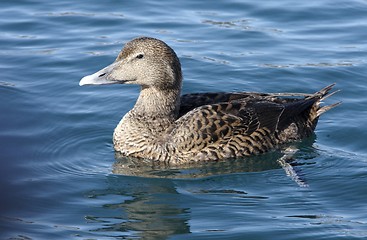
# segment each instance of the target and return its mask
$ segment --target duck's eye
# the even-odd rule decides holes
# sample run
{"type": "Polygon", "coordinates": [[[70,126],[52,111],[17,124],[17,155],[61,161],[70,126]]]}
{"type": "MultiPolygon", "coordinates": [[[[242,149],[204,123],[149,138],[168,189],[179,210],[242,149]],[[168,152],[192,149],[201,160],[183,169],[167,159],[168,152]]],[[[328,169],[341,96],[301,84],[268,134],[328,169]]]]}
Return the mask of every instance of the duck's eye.
{"type": "Polygon", "coordinates": [[[145,56],[143,54],[139,54],[135,57],[138,59],[141,59],[145,56]]]}

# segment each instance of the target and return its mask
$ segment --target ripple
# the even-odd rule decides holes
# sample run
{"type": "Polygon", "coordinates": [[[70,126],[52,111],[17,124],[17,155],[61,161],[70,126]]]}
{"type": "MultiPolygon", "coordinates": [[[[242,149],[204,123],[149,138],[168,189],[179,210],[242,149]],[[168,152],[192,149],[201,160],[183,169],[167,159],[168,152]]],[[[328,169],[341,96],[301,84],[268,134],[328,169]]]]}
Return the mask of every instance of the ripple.
{"type": "Polygon", "coordinates": [[[15,87],[16,85],[12,83],[3,81],[0,81],[0,86],[7,87],[15,87]]]}
{"type": "Polygon", "coordinates": [[[226,28],[230,28],[246,30],[252,29],[251,28],[248,23],[249,23],[249,20],[244,19],[242,20],[224,21],[205,20],[202,21],[202,23],[226,28]]]}
{"type": "Polygon", "coordinates": [[[219,21],[207,19],[203,20],[202,19],[202,23],[212,25],[220,28],[224,28],[236,30],[247,31],[255,31],[273,33],[283,33],[283,30],[275,28],[269,28],[255,27],[250,25],[250,23],[254,21],[253,20],[247,19],[243,19],[227,21],[219,21]]]}
{"type": "Polygon", "coordinates": [[[34,16],[42,16],[61,17],[70,16],[93,17],[112,16],[122,18],[126,17],[123,14],[119,13],[111,13],[107,14],[101,13],[81,12],[67,11],[63,12],[49,12],[39,13],[35,13],[34,16]]]}
{"type": "MultiPolygon", "coordinates": [[[[72,127],[66,129],[56,125],[42,130],[42,134],[37,137],[43,139],[44,144],[38,148],[35,154],[35,158],[43,160],[38,162],[36,164],[32,163],[32,168],[43,173],[43,175],[49,177],[55,174],[70,175],[79,175],[108,174],[110,171],[111,161],[113,161],[113,150],[111,142],[111,137],[106,129],[96,126],[83,126],[70,120],[69,121],[72,127]]],[[[63,121],[64,125],[67,121],[63,121]]]]}
{"type": "Polygon", "coordinates": [[[258,65],[261,67],[270,68],[290,68],[309,67],[316,67],[320,68],[335,67],[347,67],[354,66],[358,65],[358,62],[344,61],[340,61],[342,62],[333,63],[321,62],[317,63],[313,63],[295,64],[269,64],[271,63],[262,64],[258,65]]]}

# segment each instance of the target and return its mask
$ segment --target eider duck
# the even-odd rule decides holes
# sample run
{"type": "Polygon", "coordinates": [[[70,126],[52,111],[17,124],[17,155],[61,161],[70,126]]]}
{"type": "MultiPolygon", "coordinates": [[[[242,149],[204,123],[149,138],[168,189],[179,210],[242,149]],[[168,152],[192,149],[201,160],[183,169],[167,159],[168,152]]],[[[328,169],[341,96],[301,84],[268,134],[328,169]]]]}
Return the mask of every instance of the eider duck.
{"type": "Polygon", "coordinates": [[[180,62],[174,50],[161,40],[148,37],[140,37],[127,42],[114,62],[110,65],[95,73],[82,78],[79,85],[121,84],[136,84],[141,86],[140,94],[135,105],[121,120],[114,131],[113,138],[114,149],[124,156],[129,157],[149,159],[172,164],[180,164],[201,161],[210,161],[242,157],[259,154],[275,149],[279,149],[282,145],[300,140],[311,135],[315,128],[320,115],[339,104],[337,103],[327,106],[320,106],[321,101],[332,94],[328,94],[334,84],[328,86],[313,94],[305,94],[279,93],[275,94],[239,92],[235,93],[194,93],[181,96],[182,76],[180,62]]]}

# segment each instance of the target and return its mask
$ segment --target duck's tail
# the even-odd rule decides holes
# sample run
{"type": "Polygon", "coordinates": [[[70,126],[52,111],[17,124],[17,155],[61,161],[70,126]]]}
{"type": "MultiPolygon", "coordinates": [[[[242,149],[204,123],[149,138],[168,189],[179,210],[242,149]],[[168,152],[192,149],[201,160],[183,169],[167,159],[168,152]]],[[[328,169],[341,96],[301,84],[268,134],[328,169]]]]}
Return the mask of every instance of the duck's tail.
{"type": "Polygon", "coordinates": [[[335,83],[329,85],[312,95],[306,98],[307,99],[317,99],[314,106],[316,107],[316,113],[314,117],[313,116],[314,119],[319,117],[322,114],[337,106],[341,104],[341,101],[336,103],[324,106],[320,106],[323,101],[329,97],[340,91],[341,90],[335,90],[337,91],[330,92],[335,85],[335,83]]]}

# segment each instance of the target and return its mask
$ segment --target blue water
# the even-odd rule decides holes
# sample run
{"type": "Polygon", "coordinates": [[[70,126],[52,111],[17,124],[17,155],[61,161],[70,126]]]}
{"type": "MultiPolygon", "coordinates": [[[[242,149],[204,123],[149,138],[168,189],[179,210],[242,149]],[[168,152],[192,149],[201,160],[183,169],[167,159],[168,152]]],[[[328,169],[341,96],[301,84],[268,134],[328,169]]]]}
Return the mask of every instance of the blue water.
{"type": "Polygon", "coordinates": [[[88,1],[2,0],[0,6],[0,239],[204,239],[367,239],[367,233],[367,133],[366,128],[367,110],[367,0],[253,1],[246,0],[212,1],[88,1]],[[341,92],[326,100],[326,104],[341,101],[342,105],[321,116],[315,137],[293,147],[300,149],[292,158],[292,165],[297,177],[288,176],[278,162],[283,154],[277,152],[238,161],[207,164],[186,169],[153,169],[140,163],[116,161],[112,145],[112,132],[120,119],[133,105],[138,95],[139,88],[135,86],[78,86],[79,78],[96,71],[112,62],[125,42],[142,35],[160,38],[174,48],[181,60],[184,74],[184,93],[214,91],[312,92],[334,82],[341,92]]]}

